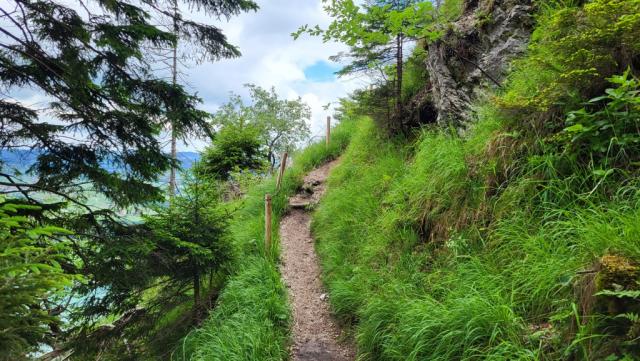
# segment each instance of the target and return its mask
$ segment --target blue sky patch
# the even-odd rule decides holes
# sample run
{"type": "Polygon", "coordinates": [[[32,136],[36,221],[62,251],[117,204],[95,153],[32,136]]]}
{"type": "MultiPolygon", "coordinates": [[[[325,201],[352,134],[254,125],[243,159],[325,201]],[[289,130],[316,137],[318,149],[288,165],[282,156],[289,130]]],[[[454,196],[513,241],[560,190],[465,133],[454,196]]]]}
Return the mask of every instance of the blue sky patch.
{"type": "Polygon", "coordinates": [[[334,73],[340,69],[340,66],[336,64],[332,64],[325,61],[318,61],[312,65],[305,68],[304,71],[305,78],[310,81],[317,82],[324,82],[333,81],[337,78],[334,73]]]}

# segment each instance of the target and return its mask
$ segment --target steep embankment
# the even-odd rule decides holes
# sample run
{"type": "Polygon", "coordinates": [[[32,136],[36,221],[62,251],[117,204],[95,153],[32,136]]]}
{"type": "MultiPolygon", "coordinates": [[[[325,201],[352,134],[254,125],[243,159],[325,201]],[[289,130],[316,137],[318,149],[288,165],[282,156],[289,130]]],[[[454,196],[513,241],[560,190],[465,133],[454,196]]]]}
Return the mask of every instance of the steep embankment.
{"type": "MultiPolygon", "coordinates": [[[[313,225],[332,306],[340,319],[354,326],[361,360],[631,360],[640,358],[640,169],[639,124],[640,114],[640,40],[634,34],[640,33],[640,1],[595,0],[570,2],[538,1],[535,28],[526,55],[515,62],[499,92],[473,87],[486,95],[465,101],[465,116],[448,118],[454,125],[464,119],[464,132],[441,127],[425,128],[416,139],[387,139],[371,122],[363,122],[328,183],[328,190],[315,215],[313,225]]],[[[447,53],[453,60],[444,60],[450,70],[461,57],[447,53]]],[[[465,89],[457,78],[452,87],[465,89]]],[[[494,2],[514,5],[526,1],[494,2]]],[[[431,106],[445,114],[436,101],[431,106]]],[[[494,1],[468,1],[475,4],[494,1]]]]}
{"type": "Polygon", "coordinates": [[[358,349],[364,360],[453,360],[490,359],[503,360],[526,359],[533,360],[594,359],[638,348],[631,324],[617,315],[637,309],[637,303],[595,296],[597,291],[621,281],[632,290],[640,270],[635,264],[640,258],[640,199],[637,182],[625,186],[609,198],[588,197],[570,202],[544,202],[546,197],[558,197],[560,183],[543,185],[533,177],[521,177],[496,195],[486,184],[494,179],[477,176],[478,166],[467,162],[481,155],[497,125],[488,123],[478,127],[474,138],[464,140],[437,132],[425,132],[415,146],[395,144],[381,139],[373,125],[364,123],[328,184],[328,191],[315,216],[314,229],[333,308],[340,319],[353,324],[357,333],[358,349]]]}

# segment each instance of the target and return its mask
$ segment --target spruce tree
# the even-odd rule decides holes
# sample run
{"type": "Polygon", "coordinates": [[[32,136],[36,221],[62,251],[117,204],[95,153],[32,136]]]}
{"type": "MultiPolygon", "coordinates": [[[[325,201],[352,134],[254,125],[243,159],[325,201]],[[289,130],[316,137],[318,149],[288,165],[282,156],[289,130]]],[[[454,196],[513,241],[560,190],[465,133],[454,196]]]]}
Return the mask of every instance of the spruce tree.
{"type": "MultiPolygon", "coordinates": [[[[3,194],[40,209],[34,219],[43,224],[63,226],[74,234],[56,235],[57,239],[65,237],[72,254],[63,268],[67,274],[81,273],[87,281],[73,284],[72,295],[83,298],[80,321],[90,325],[82,330],[92,330],[90,323],[105,315],[126,315],[139,304],[141,296],[129,293],[136,287],[148,285],[150,275],[137,273],[131,268],[147,250],[137,236],[136,228],[118,216],[118,211],[126,208],[147,206],[165,198],[157,183],[158,177],[176,164],[164,151],[158,139],[169,118],[178,134],[209,132],[208,114],[197,107],[201,100],[178,84],[164,79],[153,70],[154,55],[147,49],[175,47],[178,38],[185,39],[213,59],[240,56],[239,50],[229,43],[220,28],[181,17],[175,17],[164,2],[153,0],[102,0],[70,2],[51,0],[11,0],[0,7],[0,151],[28,147],[37,158],[24,174],[0,163],[0,185],[3,194]],[[31,90],[44,99],[35,106],[17,95],[31,90]],[[175,22],[174,29],[164,29],[159,23],[175,22]],[[95,199],[105,200],[106,205],[96,206],[95,199]]],[[[215,18],[227,17],[258,8],[251,0],[185,0],[185,5],[215,18]]],[[[25,302],[23,307],[42,307],[38,312],[65,311],[68,304],[52,305],[36,300],[48,293],[44,289],[25,302]]],[[[59,329],[59,319],[43,318],[44,324],[34,325],[34,332],[59,329]]],[[[43,337],[33,334],[23,346],[27,349],[43,337]]],[[[46,248],[49,238],[44,237],[41,246],[46,248]]]]}
{"type": "MultiPolygon", "coordinates": [[[[26,146],[39,152],[37,161],[30,169],[33,181],[26,181],[3,168],[0,185],[9,187],[36,203],[35,192],[54,194],[85,209],[82,194],[88,191],[101,193],[118,208],[160,199],[160,189],[152,184],[160,173],[170,168],[171,160],[162,150],[157,138],[168,117],[181,133],[197,132],[207,129],[206,113],[196,108],[201,99],[185,91],[183,87],[163,80],[151,72],[151,56],[145,52],[145,46],[172,47],[178,36],[192,41],[213,57],[219,58],[240,56],[239,49],[228,43],[221,29],[176,16],[176,34],[155,25],[151,20],[160,17],[174,18],[172,12],[163,10],[163,4],[154,0],[129,1],[125,0],[82,2],[76,7],[62,1],[42,0],[14,0],[0,9],[4,24],[0,28],[0,81],[5,95],[29,88],[47,97],[46,104],[36,109],[23,101],[7,96],[0,99],[0,116],[2,120],[0,135],[0,150],[26,146]]],[[[189,0],[188,5],[216,17],[225,16],[256,8],[254,2],[246,0],[227,0],[223,1],[189,0]]]]}

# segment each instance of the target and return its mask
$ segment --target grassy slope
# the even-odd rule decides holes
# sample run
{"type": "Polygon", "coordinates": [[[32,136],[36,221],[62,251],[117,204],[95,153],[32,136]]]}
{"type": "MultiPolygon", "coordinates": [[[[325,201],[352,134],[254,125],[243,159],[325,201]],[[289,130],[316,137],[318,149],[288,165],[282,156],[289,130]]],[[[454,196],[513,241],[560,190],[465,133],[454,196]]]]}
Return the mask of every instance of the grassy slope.
{"type": "Polygon", "coordinates": [[[619,314],[639,307],[639,301],[594,296],[595,289],[607,283],[606,272],[592,272],[612,265],[614,275],[631,287],[640,279],[638,269],[625,263],[640,260],[640,189],[634,168],[623,162],[622,168],[604,172],[598,163],[560,155],[550,136],[563,129],[566,111],[580,107],[580,96],[596,96],[612,72],[610,53],[621,47],[637,53],[638,41],[627,37],[638,25],[640,1],[594,0],[584,7],[573,5],[543,8],[529,55],[518,62],[503,92],[479,108],[477,124],[462,137],[434,129],[423,131],[416,141],[385,140],[370,122],[362,122],[341,163],[330,178],[328,191],[314,217],[313,226],[334,311],[341,319],[354,324],[361,360],[556,360],[635,359],[640,348],[640,321],[633,324],[619,314]]]}
{"type": "Polygon", "coordinates": [[[315,216],[314,227],[334,310],[345,320],[355,321],[359,351],[365,360],[545,359],[552,360],[567,358],[574,353],[599,355],[611,337],[593,329],[596,323],[587,322],[574,331],[572,318],[581,301],[574,293],[581,280],[576,271],[590,268],[604,254],[613,253],[640,260],[640,197],[635,186],[608,200],[597,198],[582,204],[539,204],[540,194],[557,190],[541,187],[535,197],[523,190],[535,180],[522,177],[498,196],[487,196],[483,177],[474,176],[468,160],[476,158],[498,126],[494,121],[487,120],[478,125],[468,140],[434,131],[426,131],[415,145],[398,145],[381,139],[372,123],[362,123],[340,165],[329,180],[329,189],[315,216]],[[493,209],[494,220],[485,226],[488,209],[493,209]],[[424,233],[429,233],[435,239],[425,239],[424,233]]]}
{"type": "Polygon", "coordinates": [[[289,197],[301,183],[303,174],[330,159],[337,157],[349,143],[354,121],[343,121],[333,130],[331,147],[327,148],[324,143],[313,144],[294,157],[293,166],[286,172],[281,192],[275,193],[275,180],[269,179],[250,190],[240,203],[232,224],[232,234],[238,251],[233,273],[223,290],[216,306],[202,327],[188,335],[174,354],[175,360],[223,360],[227,361],[268,360],[282,360],[288,357],[287,345],[289,337],[289,312],[286,295],[286,290],[281,281],[277,266],[278,253],[277,226],[286,206],[289,197]],[[264,196],[267,192],[273,195],[273,228],[276,232],[274,245],[271,257],[266,257],[263,250],[264,228],[264,196]]]}

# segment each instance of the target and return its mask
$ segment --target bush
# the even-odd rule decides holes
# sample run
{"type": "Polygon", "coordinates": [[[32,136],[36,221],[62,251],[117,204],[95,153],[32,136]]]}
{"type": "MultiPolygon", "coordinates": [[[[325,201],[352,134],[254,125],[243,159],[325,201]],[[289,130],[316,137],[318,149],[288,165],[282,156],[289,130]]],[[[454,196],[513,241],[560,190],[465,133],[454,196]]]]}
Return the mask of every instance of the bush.
{"type": "Polygon", "coordinates": [[[601,94],[607,86],[606,78],[622,73],[628,68],[635,69],[640,53],[640,39],[636,35],[640,30],[640,0],[595,0],[583,6],[572,6],[546,9],[539,17],[537,26],[532,36],[527,56],[515,63],[515,70],[509,77],[505,92],[495,100],[507,114],[511,114],[515,126],[530,131],[559,131],[563,125],[561,120],[565,112],[576,109],[585,100],[601,94]]]}
{"type": "Polygon", "coordinates": [[[213,140],[212,145],[206,148],[201,159],[195,166],[195,172],[202,177],[210,177],[221,180],[227,180],[232,172],[243,172],[250,171],[259,172],[265,168],[267,164],[267,158],[266,154],[262,149],[259,131],[254,127],[248,126],[242,127],[231,125],[226,125],[218,132],[213,140]]]}
{"type": "Polygon", "coordinates": [[[640,81],[630,76],[629,71],[620,76],[614,76],[608,80],[617,87],[607,89],[604,95],[592,99],[580,110],[569,112],[566,122],[568,126],[560,133],[567,138],[566,152],[571,156],[582,158],[592,158],[601,167],[621,165],[627,166],[628,162],[638,160],[640,145],[640,81]]]}

